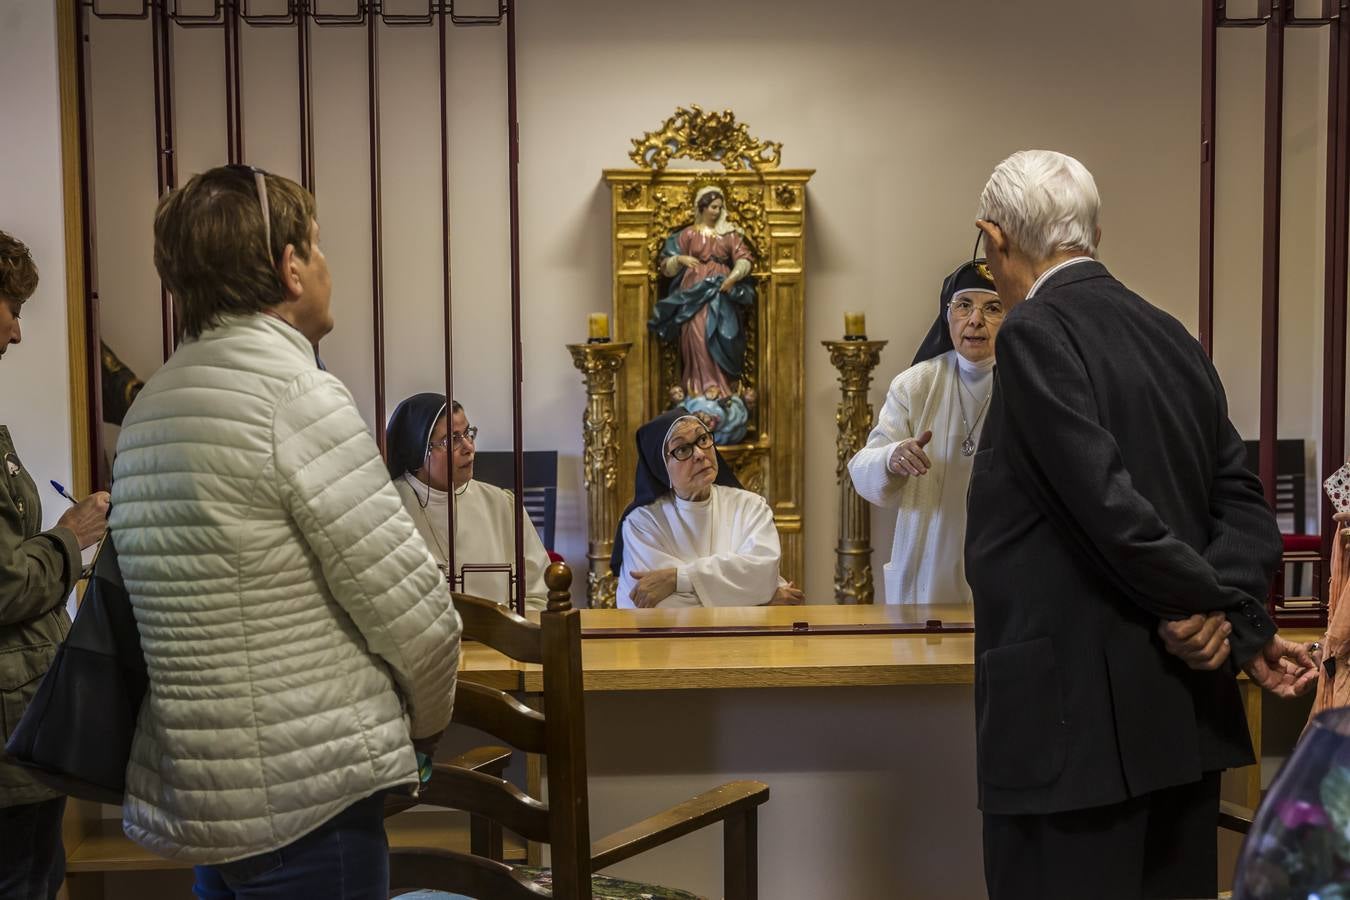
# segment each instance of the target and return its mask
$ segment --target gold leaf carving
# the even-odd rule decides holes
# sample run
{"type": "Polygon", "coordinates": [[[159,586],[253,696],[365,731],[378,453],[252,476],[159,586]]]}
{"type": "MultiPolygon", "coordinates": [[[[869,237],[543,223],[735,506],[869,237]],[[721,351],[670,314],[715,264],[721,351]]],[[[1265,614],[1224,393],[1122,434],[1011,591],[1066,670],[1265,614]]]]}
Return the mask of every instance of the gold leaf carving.
{"type": "Polygon", "coordinates": [[[617,577],[611,573],[600,574],[593,570],[588,573],[588,593],[591,608],[616,608],[617,577]]]}
{"type": "Polygon", "coordinates": [[[780,163],[782,144],[751,137],[745,124],[737,122],[733,111],[705,112],[695,103],[686,108],[681,106],[658,130],[634,139],[630,157],[637,165],[656,171],[664,170],[671,159],[680,158],[720,162],[725,169],[763,171],[777,169],[780,163]]]}
{"type": "Polygon", "coordinates": [[[767,465],[767,457],[764,452],[756,449],[748,452],[734,452],[728,453],[728,461],[744,489],[753,493],[764,495],[766,487],[767,465]]]}

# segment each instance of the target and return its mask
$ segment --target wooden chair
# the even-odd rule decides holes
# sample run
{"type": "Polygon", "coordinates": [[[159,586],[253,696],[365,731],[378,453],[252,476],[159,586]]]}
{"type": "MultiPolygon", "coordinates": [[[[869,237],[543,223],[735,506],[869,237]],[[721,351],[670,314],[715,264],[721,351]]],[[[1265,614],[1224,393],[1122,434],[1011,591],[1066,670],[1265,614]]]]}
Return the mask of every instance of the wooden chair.
{"type": "MultiPolygon", "coordinates": [[[[554,547],[558,484],[557,451],[523,451],[523,505],[545,548],[551,552],[554,547]]],[[[479,481],[509,490],[514,490],[514,453],[510,451],[481,451],[476,453],[474,475],[479,481]]]]}
{"type": "Polygon", "coordinates": [[[528,795],[500,777],[451,765],[438,765],[419,802],[469,811],[528,839],[550,845],[551,871],[508,866],[478,845],[472,855],[436,848],[391,851],[391,889],[396,893],[419,889],[444,890],[492,900],[545,897],[579,900],[610,897],[691,898],[689,893],[596,876],[595,872],[719,821],[724,825],[724,894],[727,900],[750,900],[757,896],[757,808],[768,799],[768,786],[751,780],[727,783],[591,844],[589,830],[580,613],[570,605],[571,572],[565,564],[555,562],[544,574],[550,601],[537,626],[493,602],[459,594],[453,595],[466,639],[477,640],[520,662],[543,664],[543,713],[496,689],[461,681],[457,690],[453,720],[482,730],[518,749],[546,756],[547,804],[528,795]]]}

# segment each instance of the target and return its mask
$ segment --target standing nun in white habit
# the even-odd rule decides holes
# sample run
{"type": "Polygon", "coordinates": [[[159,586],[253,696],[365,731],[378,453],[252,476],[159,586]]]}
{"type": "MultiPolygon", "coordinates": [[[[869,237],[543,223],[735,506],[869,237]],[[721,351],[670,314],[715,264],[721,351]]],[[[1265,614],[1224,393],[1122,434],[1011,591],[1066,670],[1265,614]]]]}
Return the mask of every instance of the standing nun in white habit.
{"type": "Polygon", "coordinates": [[[965,576],[964,549],[967,492],[973,461],[993,388],[994,342],[1005,313],[983,259],[964,264],[943,281],[937,318],[909,367],[891,382],[879,420],[864,446],[848,464],[857,493],[874,505],[898,509],[891,559],[884,567],[885,603],[972,603],[972,595],[965,576]]]}
{"type": "Polygon", "coordinates": [[[610,566],[618,575],[617,602],[620,607],[667,607],[794,605],[804,601],[802,592],[779,576],[780,542],[770,507],[761,496],[744,490],[716,449],[710,432],[700,419],[679,409],[665,413],[638,428],[634,499],[620,519],[610,566]]]}
{"type": "MultiPolygon", "coordinates": [[[[455,565],[462,570],[464,564],[512,564],[515,558],[514,526],[515,502],[510,491],[472,479],[478,429],[470,424],[460,403],[454,402],[447,418],[445,397],[437,393],[419,393],[402,401],[391,416],[386,431],[387,466],[394,485],[441,570],[447,571],[450,491],[453,485],[455,508],[455,565]]],[[[551,561],[528,516],[523,521],[526,608],[545,609],[548,600],[542,574],[551,561]]],[[[466,572],[462,592],[506,605],[510,596],[509,575],[504,572],[466,572]]]]}

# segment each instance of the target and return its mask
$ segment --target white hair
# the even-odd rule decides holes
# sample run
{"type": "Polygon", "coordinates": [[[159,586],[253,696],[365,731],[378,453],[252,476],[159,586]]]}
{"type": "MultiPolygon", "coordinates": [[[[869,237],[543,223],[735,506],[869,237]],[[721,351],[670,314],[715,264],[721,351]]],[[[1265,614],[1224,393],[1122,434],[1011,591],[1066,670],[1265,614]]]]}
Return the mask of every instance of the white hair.
{"type": "Polygon", "coordinates": [[[995,168],[981,194],[979,218],[997,224],[1016,246],[1034,260],[1043,260],[1060,251],[1079,250],[1095,256],[1100,197],[1092,175],[1077,159],[1055,151],[1025,150],[1012,154],[995,168]]]}

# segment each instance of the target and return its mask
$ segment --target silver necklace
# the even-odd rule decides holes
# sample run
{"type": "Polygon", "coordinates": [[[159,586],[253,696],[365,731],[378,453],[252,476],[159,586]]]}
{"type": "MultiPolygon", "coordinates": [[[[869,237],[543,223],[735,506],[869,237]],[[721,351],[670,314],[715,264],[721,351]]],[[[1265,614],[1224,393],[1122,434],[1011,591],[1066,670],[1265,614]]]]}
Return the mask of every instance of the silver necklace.
{"type": "Polygon", "coordinates": [[[963,456],[970,457],[975,453],[976,445],[973,439],[973,432],[978,426],[985,412],[992,393],[992,387],[980,405],[973,424],[969,423],[961,395],[962,391],[971,396],[972,404],[976,401],[974,396],[964,384],[962,380],[959,365],[954,362],[955,378],[957,385],[957,399],[963,426],[966,430],[966,435],[960,445],[960,451],[963,456]]]}

